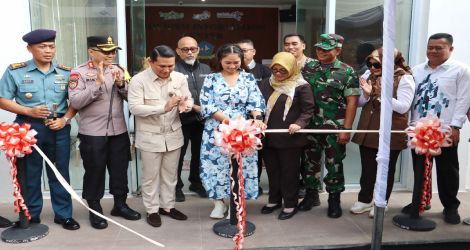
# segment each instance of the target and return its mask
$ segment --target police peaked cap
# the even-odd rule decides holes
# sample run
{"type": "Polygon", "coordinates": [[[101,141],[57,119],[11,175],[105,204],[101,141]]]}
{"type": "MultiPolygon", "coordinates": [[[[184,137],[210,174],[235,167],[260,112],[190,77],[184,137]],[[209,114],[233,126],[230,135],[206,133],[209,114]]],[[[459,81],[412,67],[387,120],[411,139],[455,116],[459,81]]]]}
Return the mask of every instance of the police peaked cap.
{"type": "Polygon", "coordinates": [[[44,42],[55,42],[56,35],[56,31],[52,30],[42,29],[38,29],[30,32],[24,35],[22,38],[26,43],[31,44],[36,44],[44,42]]]}
{"type": "Polygon", "coordinates": [[[87,46],[90,47],[96,47],[103,51],[110,51],[115,49],[119,49],[121,50],[122,48],[118,46],[114,43],[114,38],[111,36],[90,36],[88,37],[87,38],[87,46]]]}

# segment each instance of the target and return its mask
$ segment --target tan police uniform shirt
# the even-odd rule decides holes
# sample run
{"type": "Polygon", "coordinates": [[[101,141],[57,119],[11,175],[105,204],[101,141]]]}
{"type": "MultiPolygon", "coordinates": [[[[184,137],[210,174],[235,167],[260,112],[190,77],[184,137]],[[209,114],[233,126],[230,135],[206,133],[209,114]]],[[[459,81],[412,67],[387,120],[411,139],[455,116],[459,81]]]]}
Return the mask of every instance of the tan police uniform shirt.
{"type": "Polygon", "coordinates": [[[144,151],[151,152],[166,152],[175,150],[183,146],[184,141],[181,126],[178,107],[173,108],[171,111],[165,113],[164,108],[167,102],[171,99],[170,92],[174,92],[178,96],[189,96],[188,101],[191,106],[193,103],[193,99],[189,90],[187,80],[183,74],[173,71],[167,79],[163,80],[156,75],[151,67],[132,78],[129,88],[129,104],[130,112],[136,116],[136,147],[144,151]]]}
{"type": "MultiPolygon", "coordinates": [[[[103,73],[105,78],[105,83],[98,88],[96,86],[97,74],[98,68],[91,60],[72,69],[69,80],[69,100],[73,108],[77,109],[80,115],[79,126],[79,133],[84,135],[95,136],[105,136],[108,118],[112,88],[114,80],[110,70],[120,70],[124,79],[124,72],[117,64],[113,64],[109,67],[105,68],[103,73]]],[[[125,87],[120,90],[116,85],[112,108],[112,114],[109,123],[108,136],[118,135],[127,132],[127,127],[125,121],[123,110],[123,100],[127,101],[128,87],[124,81],[125,87]]]]}

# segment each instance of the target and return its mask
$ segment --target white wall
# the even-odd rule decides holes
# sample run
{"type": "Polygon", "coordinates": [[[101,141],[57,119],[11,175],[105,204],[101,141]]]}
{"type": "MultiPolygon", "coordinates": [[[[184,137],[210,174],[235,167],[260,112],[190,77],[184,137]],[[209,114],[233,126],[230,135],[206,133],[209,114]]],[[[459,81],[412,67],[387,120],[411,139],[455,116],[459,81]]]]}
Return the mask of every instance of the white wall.
{"type": "MultiPolygon", "coordinates": [[[[454,39],[454,51],[451,56],[455,59],[470,65],[470,50],[467,49],[467,45],[470,40],[470,34],[467,30],[465,22],[460,22],[457,20],[465,20],[468,15],[468,10],[470,7],[470,1],[466,0],[453,0],[451,5],[448,0],[435,0],[431,1],[425,0],[415,0],[418,5],[415,9],[414,15],[417,16],[416,23],[412,29],[414,33],[411,37],[412,41],[411,46],[411,56],[410,65],[413,66],[426,62],[426,54],[427,40],[432,34],[439,33],[448,33],[452,35],[454,39]]],[[[464,192],[466,188],[470,188],[470,173],[467,171],[469,150],[470,126],[468,120],[464,125],[460,132],[459,156],[460,170],[460,191],[464,192]]],[[[408,178],[407,185],[409,189],[412,189],[413,181],[411,162],[411,155],[409,161],[408,178]]],[[[433,181],[433,192],[437,193],[437,182],[433,181]]],[[[433,179],[436,180],[435,170],[433,172],[433,179]]]]}
{"type": "MultiPolygon", "coordinates": [[[[26,43],[22,40],[22,36],[31,30],[29,7],[29,0],[18,0],[16,1],[9,1],[7,7],[5,4],[3,7],[8,9],[0,15],[0,23],[3,24],[1,29],[3,34],[8,34],[8,39],[0,39],[0,47],[2,48],[0,54],[0,74],[3,75],[4,70],[10,65],[8,64],[23,62],[32,58],[26,48],[26,43]]],[[[0,154],[0,203],[14,202],[13,192],[13,188],[11,184],[12,178],[9,174],[10,166],[4,154],[0,154]]],[[[4,122],[12,123],[16,115],[0,109],[0,122],[4,122]]],[[[12,205],[12,214],[14,209],[13,204],[12,205]]]]}

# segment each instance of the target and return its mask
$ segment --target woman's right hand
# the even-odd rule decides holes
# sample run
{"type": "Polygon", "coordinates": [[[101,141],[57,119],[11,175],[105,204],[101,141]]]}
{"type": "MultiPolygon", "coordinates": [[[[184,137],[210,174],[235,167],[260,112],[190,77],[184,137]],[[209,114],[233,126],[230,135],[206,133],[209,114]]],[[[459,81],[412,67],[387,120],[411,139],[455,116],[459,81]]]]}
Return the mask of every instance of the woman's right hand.
{"type": "Polygon", "coordinates": [[[368,99],[369,99],[370,94],[372,90],[372,84],[370,80],[368,81],[366,81],[362,76],[360,79],[360,86],[363,91],[364,98],[367,100],[368,99]]]}

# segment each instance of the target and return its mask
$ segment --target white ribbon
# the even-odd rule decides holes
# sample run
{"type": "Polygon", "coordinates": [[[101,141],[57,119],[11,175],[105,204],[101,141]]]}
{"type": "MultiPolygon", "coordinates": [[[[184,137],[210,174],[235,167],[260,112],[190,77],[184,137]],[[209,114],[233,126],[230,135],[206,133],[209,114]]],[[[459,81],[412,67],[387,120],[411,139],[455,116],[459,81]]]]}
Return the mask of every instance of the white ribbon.
{"type": "Polygon", "coordinates": [[[53,164],[43,152],[36,146],[38,145],[32,145],[45,160],[51,168],[54,171],[55,175],[64,188],[70,193],[72,197],[84,206],[90,211],[96,215],[121,227],[129,231],[130,232],[135,234],[150,242],[155,245],[162,247],[164,247],[164,245],[153,240],[136,232],[105,216],[91,209],[84,203],[80,197],[67,182],[53,164]]]}

